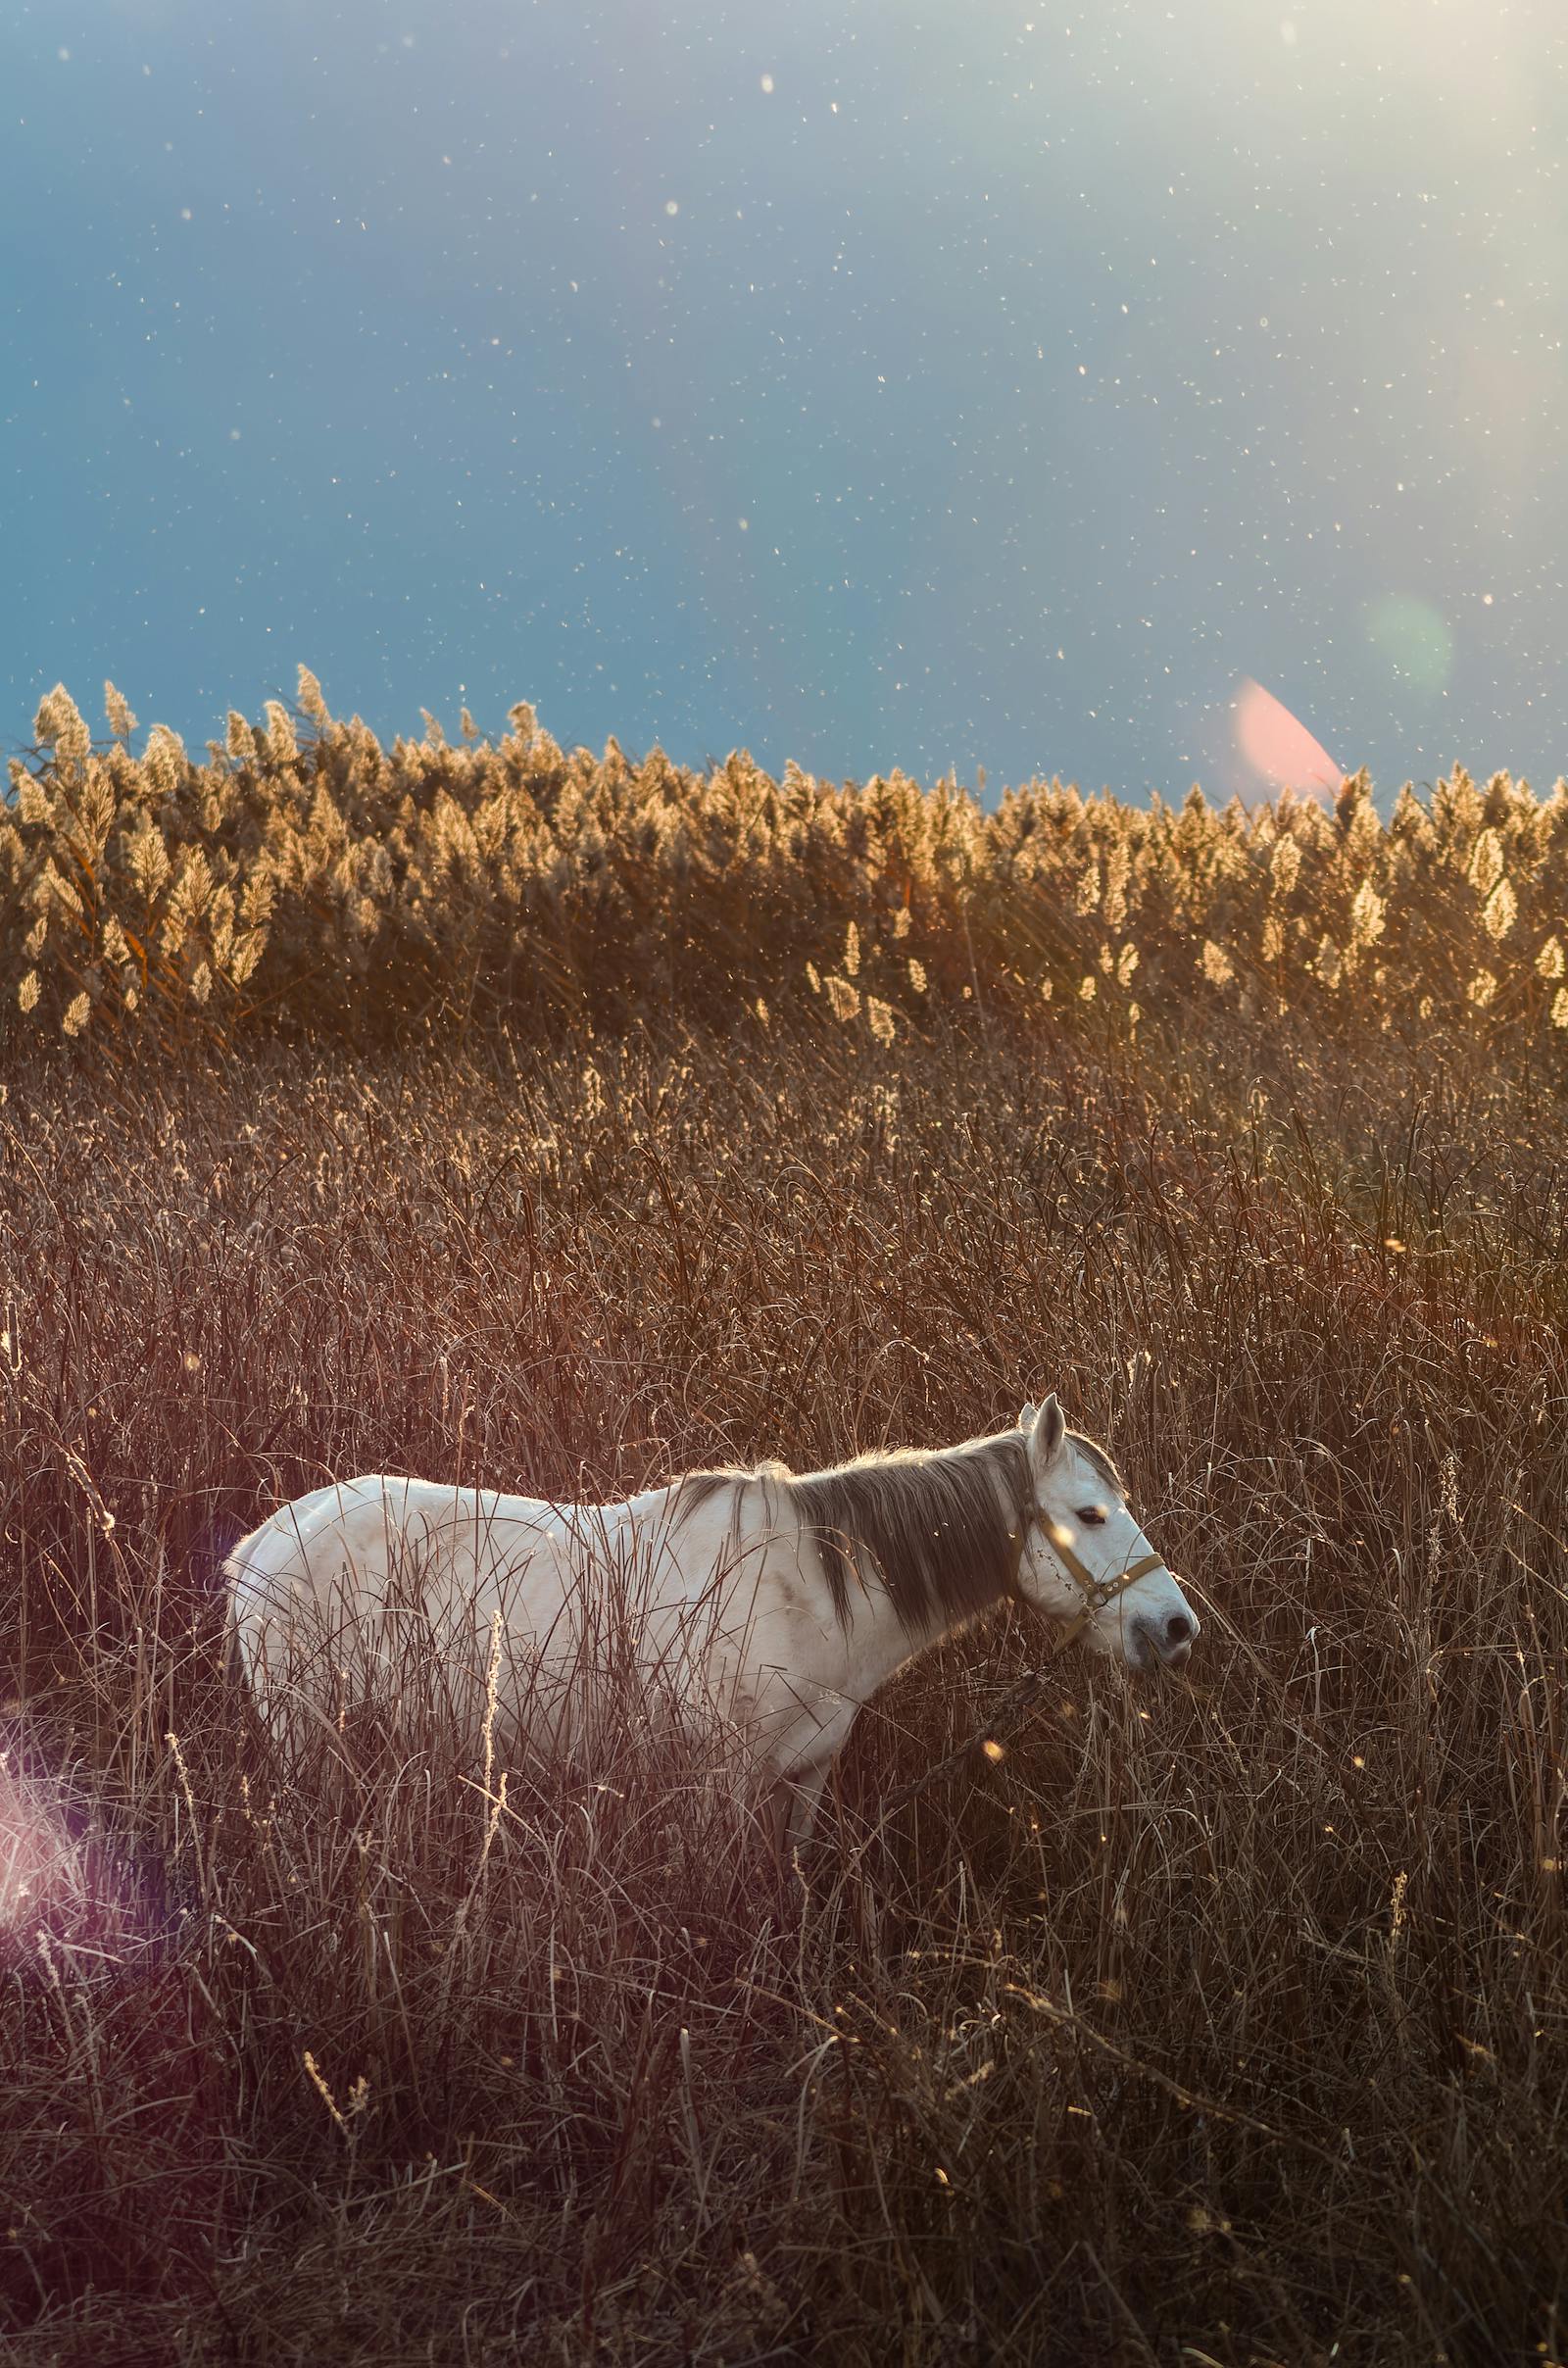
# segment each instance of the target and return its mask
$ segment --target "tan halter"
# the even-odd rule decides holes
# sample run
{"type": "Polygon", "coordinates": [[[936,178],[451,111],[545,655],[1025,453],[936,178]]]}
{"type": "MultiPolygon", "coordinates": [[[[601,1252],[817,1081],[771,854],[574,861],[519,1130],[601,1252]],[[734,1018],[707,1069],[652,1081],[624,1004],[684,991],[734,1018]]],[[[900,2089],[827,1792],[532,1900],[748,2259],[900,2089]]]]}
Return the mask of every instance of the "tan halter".
{"type": "Polygon", "coordinates": [[[1078,1635],[1093,1616],[1140,1579],[1167,1567],[1161,1554],[1150,1553],[1115,1577],[1097,1580],[1070,1545],[1061,1543],[1054,1533],[1057,1525],[1049,1521],[1041,1505],[1033,1504],[1020,1531],[1020,1567],[1030,1530],[1037,1525],[1045,1530],[1053,1553],[1078,1586],[1084,1598],[1084,1607],[1067,1626],[1057,1643],[1063,1647],[1078,1635]]]}

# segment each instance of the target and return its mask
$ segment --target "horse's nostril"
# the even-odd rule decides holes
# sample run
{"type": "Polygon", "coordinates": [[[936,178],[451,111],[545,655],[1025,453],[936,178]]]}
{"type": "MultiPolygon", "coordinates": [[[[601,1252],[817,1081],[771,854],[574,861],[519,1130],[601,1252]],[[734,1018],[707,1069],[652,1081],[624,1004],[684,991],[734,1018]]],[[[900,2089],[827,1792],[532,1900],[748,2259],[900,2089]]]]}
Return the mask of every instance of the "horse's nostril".
{"type": "Polygon", "coordinates": [[[1165,1641],[1171,1647],[1178,1646],[1190,1640],[1194,1632],[1192,1619],[1186,1612],[1174,1612],[1166,1622],[1165,1641]]]}

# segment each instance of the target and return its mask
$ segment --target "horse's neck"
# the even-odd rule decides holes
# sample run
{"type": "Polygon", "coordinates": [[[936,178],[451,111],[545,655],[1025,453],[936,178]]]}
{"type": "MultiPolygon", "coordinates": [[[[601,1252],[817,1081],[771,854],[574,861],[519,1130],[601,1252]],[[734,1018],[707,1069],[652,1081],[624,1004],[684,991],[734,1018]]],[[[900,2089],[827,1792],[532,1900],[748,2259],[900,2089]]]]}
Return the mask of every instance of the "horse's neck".
{"type": "Polygon", "coordinates": [[[945,1629],[912,1630],[904,1624],[882,1580],[874,1579],[852,1599],[852,1620],[843,1637],[851,1677],[845,1690],[864,1702],[905,1664],[939,1640],[945,1629]]]}
{"type": "Polygon", "coordinates": [[[846,1633],[846,1648],[853,1673],[853,1690],[863,1700],[911,1659],[961,1631],[1006,1596],[1002,1588],[988,1604],[971,1603],[952,1611],[937,1610],[923,1626],[906,1627],[879,1575],[852,1597],[852,1625],[846,1633]]]}

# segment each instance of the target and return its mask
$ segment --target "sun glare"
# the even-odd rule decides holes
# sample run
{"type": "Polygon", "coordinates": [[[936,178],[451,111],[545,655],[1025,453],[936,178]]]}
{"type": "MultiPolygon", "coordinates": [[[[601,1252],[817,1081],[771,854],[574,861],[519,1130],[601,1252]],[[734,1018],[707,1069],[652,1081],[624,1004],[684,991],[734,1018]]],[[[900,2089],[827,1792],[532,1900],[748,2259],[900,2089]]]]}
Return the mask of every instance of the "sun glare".
{"type": "Polygon", "coordinates": [[[1234,702],[1236,747],[1258,780],[1254,794],[1260,799],[1286,789],[1327,800],[1338,791],[1343,777],[1341,768],[1312,734],[1284,704],[1250,677],[1242,677],[1234,702]]]}
{"type": "Polygon", "coordinates": [[[81,1899],[83,1882],[77,1850],[66,1824],[35,1785],[13,1769],[9,1752],[0,1751],[0,1927],[29,1931],[42,1913],[65,1899],[81,1899]]]}

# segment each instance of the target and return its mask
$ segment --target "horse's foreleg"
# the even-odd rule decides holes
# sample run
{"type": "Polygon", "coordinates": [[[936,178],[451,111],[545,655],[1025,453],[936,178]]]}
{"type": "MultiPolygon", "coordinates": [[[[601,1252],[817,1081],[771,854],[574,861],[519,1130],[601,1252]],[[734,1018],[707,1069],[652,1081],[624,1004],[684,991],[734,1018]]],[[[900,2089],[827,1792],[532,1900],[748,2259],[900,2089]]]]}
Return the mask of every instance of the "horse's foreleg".
{"type": "Polygon", "coordinates": [[[789,1871],[791,1849],[789,1834],[792,1789],[787,1778],[778,1776],[768,1785],[762,1800],[762,1810],[769,1854],[780,1882],[785,1880],[789,1871]]]}
{"type": "Polygon", "coordinates": [[[812,1836],[827,1779],[838,1752],[848,1737],[859,1705],[852,1700],[839,1699],[826,1712],[812,1712],[796,1720],[791,1731],[775,1740],[773,1765],[778,1772],[770,1789],[769,1805],[775,1853],[782,1873],[798,1870],[799,1855],[812,1836]]]}
{"type": "Polygon", "coordinates": [[[798,1854],[809,1841],[828,1772],[825,1764],[820,1768],[776,1775],[762,1795],[761,1809],[769,1850],[781,1880],[798,1873],[798,1854]]]}
{"type": "Polygon", "coordinates": [[[785,1798],[784,1846],[787,1859],[810,1841],[831,1762],[825,1757],[818,1765],[806,1770],[797,1770],[783,1780],[779,1789],[785,1798]]]}

